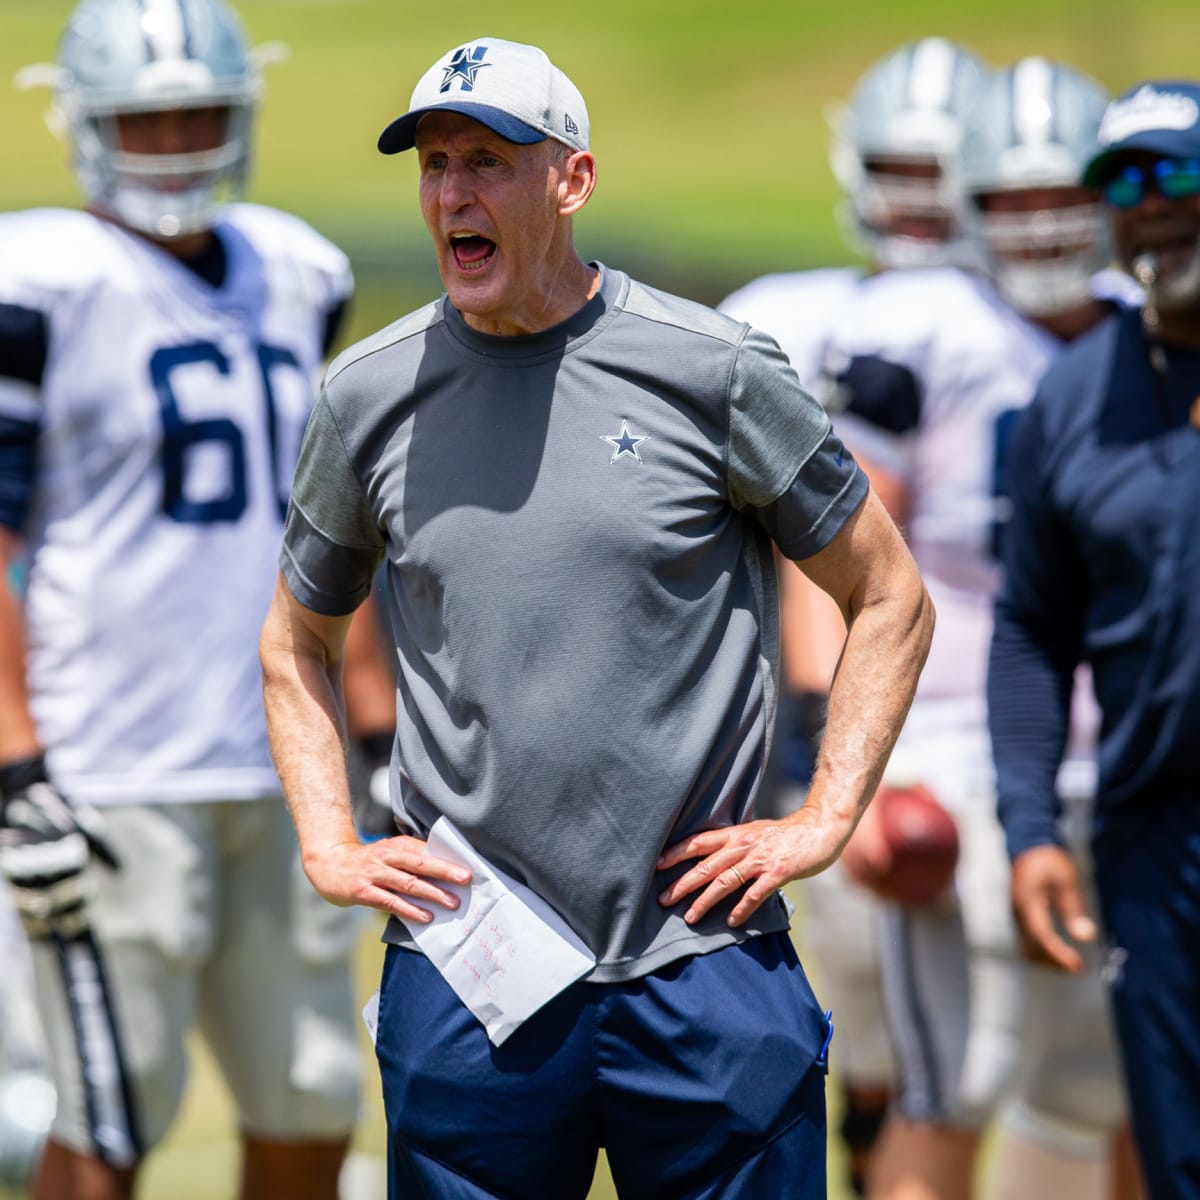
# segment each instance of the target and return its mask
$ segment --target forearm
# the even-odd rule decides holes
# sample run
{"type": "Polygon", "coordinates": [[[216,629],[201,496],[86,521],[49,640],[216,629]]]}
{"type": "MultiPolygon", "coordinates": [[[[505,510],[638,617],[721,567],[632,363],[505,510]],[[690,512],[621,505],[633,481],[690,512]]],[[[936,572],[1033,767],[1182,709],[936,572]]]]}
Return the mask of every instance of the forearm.
{"type": "Polygon", "coordinates": [[[341,688],[340,638],[326,642],[292,618],[291,611],[295,604],[281,581],[259,642],[264,684],[264,698],[271,749],[297,831],[306,866],[338,845],[358,841],[352,818],[345,755],[345,719],[341,688]]]}
{"type": "Polygon", "coordinates": [[[846,637],[830,691],[825,732],[808,800],[806,821],[814,820],[829,828],[838,844],[844,845],[874,794],[913,698],[933,635],[934,609],[904,539],[873,493],[827,552],[801,564],[811,578],[837,601],[846,622],[846,637]]]}
{"type": "Polygon", "coordinates": [[[848,839],[877,788],[911,703],[931,641],[934,618],[932,604],[918,578],[907,587],[870,602],[851,618],[844,650],[830,691],[825,732],[808,801],[826,814],[827,819],[836,824],[848,839]]]}

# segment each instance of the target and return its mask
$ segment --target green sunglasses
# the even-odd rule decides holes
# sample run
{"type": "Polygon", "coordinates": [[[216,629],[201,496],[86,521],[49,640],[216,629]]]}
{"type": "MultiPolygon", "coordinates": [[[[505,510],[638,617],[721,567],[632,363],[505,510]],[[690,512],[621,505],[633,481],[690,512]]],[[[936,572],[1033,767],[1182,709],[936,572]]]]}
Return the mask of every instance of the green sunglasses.
{"type": "Polygon", "coordinates": [[[1151,180],[1157,193],[1166,199],[1177,200],[1200,194],[1200,158],[1162,158],[1148,166],[1126,165],[1102,185],[1103,198],[1110,205],[1119,209],[1132,208],[1143,201],[1151,180]]]}

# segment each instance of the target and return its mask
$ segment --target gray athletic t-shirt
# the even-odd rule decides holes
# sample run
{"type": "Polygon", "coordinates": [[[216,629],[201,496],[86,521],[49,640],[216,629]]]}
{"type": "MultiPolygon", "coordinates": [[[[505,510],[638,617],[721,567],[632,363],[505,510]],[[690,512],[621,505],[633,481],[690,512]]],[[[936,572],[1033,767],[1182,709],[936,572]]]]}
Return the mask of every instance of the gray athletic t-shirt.
{"type": "MultiPolygon", "coordinates": [[[[308,429],[295,482],[281,562],[286,581],[301,604],[327,615],[347,614],[364,598],[381,558],[386,557],[386,594],[399,663],[397,745],[392,774],[392,800],[400,820],[420,836],[446,814],[479,852],[534,889],[560,913],[598,956],[597,982],[636,977],[675,959],[788,925],[781,896],[765,904],[743,930],[727,928],[728,902],[693,929],[656,899],[672,877],[654,869],[661,850],[691,832],[746,820],[763,775],[777,691],[778,615],[772,540],[792,559],[824,548],[865,497],[868,483],[771,338],[741,323],[603,268],[601,291],[568,321],[535,336],[493,337],[472,331],[445,297],[352,347],[332,364],[308,429]]],[[[408,943],[402,924],[392,921],[387,940],[408,943]]]]}

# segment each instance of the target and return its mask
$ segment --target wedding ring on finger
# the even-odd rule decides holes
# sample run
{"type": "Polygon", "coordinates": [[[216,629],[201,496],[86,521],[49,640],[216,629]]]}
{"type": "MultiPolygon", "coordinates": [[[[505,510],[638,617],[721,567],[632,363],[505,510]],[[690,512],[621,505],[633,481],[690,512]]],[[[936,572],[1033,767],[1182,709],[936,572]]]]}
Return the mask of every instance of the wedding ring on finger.
{"type": "Polygon", "coordinates": [[[739,887],[745,887],[747,882],[746,880],[736,865],[732,865],[730,869],[737,878],[739,887]]]}

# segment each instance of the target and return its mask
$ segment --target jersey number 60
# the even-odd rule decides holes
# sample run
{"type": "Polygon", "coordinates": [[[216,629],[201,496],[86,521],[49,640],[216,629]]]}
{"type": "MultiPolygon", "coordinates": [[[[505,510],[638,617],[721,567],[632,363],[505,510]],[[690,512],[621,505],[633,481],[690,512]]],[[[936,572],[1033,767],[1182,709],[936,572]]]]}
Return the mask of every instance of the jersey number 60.
{"type": "MultiPolygon", "coordinates": [[[[222,377],[230,374],[230,361],[214,343],[199,342],[161,349],[150,358],[150,374],[159,401],[163,432],[162,462],[163,474],[163,511],[174,520],[186,523],[236,522],[247,508],[247,463],[243,431],[227,417],[187,420],[181,415],[170,377],[177,368],[200,363],[210,364],[222,377]],[[191,500],[186,497],[184,481],[188,450],[206,442],[224,447],[229,456],[229,485],[226,494],[203,500],[191,500]]],[[[282,365],[301,372],[299,361],[290,350],[256,343],[256,357],[263,386],[270,471],[281,519],[286,515],[288,488],[280,479],[278,415],[271,380],[272,368],[282,365]]]]}

